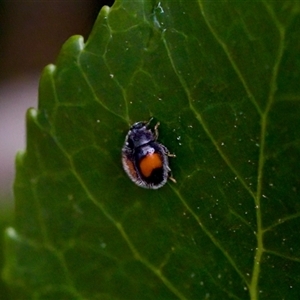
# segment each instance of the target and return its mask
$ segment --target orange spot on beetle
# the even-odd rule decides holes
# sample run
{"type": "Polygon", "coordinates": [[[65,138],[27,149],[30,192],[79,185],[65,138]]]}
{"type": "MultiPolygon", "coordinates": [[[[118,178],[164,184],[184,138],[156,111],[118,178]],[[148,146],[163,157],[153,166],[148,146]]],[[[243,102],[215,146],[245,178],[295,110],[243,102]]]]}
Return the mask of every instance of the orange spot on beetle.
{"type": "Polygon", "coordinates": [[[155,153],[151,153],[153,154],[149,154],[144,158],[140,161],[139,165],[141,172],[145,177],[149,177],[154,169],[161,168],[163,167],[163,163],[162,159],[159,154],[155,153]]]}

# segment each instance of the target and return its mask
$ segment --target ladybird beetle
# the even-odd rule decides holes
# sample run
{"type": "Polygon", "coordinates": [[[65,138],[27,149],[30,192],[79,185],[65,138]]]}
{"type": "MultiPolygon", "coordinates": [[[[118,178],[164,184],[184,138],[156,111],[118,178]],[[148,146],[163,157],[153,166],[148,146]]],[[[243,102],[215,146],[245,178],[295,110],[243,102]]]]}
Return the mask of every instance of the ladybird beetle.
{"type": "Polygon", "coordinates": [[[126,137],[124,145],[122,149],[122,162],[124,170],[132,181],[140,187],[151,189],[157,189],[163,186],[167,181],[169,179],[176,183],[176,180],[171,175],[171,171],[169,164],[168,157],[175,157],[175,155],[170,153],[165,146],[157,142],[159,122],[155,125],[153,132],[149,127],[152,118],[148,121],[142,121],[134,123],[130,128],[126,137]]]}

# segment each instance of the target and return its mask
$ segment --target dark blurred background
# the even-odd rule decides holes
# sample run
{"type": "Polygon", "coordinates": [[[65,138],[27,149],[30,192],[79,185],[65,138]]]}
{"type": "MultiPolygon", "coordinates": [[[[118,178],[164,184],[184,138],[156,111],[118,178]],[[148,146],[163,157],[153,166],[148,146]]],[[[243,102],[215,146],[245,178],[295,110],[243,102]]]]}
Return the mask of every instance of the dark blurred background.
{"type": "MultiPolygon", "coordinates": [[[[14,159],[17,151],[25,148],[25,113],[28,107],[37,107],[37,96],[39,76],[44,66],[50,63],[54,63],[62,45],[70,36],[80,34],[86,39],[100,10],[103,5],[111,6],[114,0],[73,0],[49,1],[45,0],[25,1],[0,0],[0,132],[0,249],[0,272],[3,265],[3,231],[5,227],[13,224],[13,200],[12,187],[14,176],[14,159]]],[[[0,299],[14,299],[4,283],[0,278],[0,299]]]]}

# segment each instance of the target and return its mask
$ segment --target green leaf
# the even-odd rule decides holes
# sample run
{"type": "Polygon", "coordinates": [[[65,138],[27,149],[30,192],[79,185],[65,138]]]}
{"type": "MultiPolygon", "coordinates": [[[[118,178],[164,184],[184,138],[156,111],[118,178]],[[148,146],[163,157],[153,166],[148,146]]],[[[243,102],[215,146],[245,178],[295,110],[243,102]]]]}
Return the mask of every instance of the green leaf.
{"type": "Polygon", "coordinates": [[[103,7],[87,43],[79,36],[72,37],[64,45],[55,65],[46,66],[41,78],[38,110],[30,109],[27,115],[27,150],[16,157],[17,172],[15,184],[16,212],[15,227],[6,230],[6,263],[3,274],[7,282],[27,299],[204,299],[298,299],[300,288],[300,253],[299,249],[300,215],[299,188],[300,134],[300,6],[298,1],[145,1],[118,0],[112,8],[103,7]],[[158,190],[147,190],[134,185],[122,170],[120,158],[122,145],[130,124],[137,121],[148,120],[151,115],[161,122],[159,140],[177,157],[169,162],[178,184],[171,183],[158,190]]]}

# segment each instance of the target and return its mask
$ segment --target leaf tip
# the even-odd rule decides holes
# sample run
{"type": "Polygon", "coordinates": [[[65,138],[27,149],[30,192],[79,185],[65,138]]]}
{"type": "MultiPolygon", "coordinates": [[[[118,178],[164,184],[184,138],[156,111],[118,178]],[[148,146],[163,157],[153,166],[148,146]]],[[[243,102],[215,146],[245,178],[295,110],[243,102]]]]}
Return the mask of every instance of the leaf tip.
{"type": "Polygon", "coordinates": [[[23,150],[19,150],[16,154],[15,160],[15,164],[18,169],[18,166],[22,164],[23,160],[24,157],[26,152],[23,150]]]}
{"type": "Polygon", "coordinates": [[[15,240],[20,238],[19,237],[16,231],[13,227],[10,227],[6,228],[6,229],[4,233],[5,235],[5,239],[15,240]]]}
{"type": "Polygon", "coordinates": [[[12,269],[15,264],[14,257],[14,246],[13,248],[14,243],[11,241],[15,241],[19,239],[19,237],[16,231],[13,227],[8,227],[4,232],[4,252],[5,262],[4,266],[2,270],[2,277],[6,282],[10,282],[12,278],[12,269]]]}
{"type": "Polygon", "coordinates": [[[34,108],[29,108],[27,111],[27,119],[28,121],[34,119],[38,118],[37,117],[37,113],[38,114],[36,109],[34,108]]]}
{"type": "Polygon", "coordinates": [[[55,72],[56,68],[57,67],[53,64],[51,64],[47,65],[44,69],[43,73],[46,72],[48,74],[53,74],[55,72]]]}

